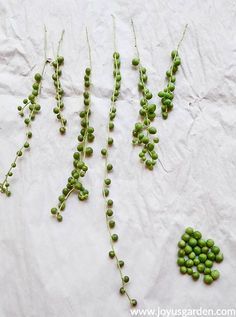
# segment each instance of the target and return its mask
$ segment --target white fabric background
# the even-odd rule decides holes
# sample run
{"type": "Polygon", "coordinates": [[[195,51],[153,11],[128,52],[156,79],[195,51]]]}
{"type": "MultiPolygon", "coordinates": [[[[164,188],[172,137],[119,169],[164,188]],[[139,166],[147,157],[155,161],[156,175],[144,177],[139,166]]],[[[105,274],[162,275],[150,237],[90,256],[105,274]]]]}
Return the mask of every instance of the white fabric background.
{"type": "Polygon", "coordinates": [[[122,91],[118,106],[114,136],[115,144],[112,153],[114,168],[112,188],[117,224],[117,233],[121,236],[117,248],[121,258],[125,260],[125,272],[132,279],[128,288],[132,297],[138,298],[139,308],[175,307],[184,308],[226,308],[235,306],[236,277],[235,273],[236,241],[235,191],[236,187],[236,102],[235,83],[236,79],[235,18],[236,9],[234,0],[218,1],[176,1],[106,0],[8,1],[0,0],[0,7],[0,173],[2,178],[24,136],[24,123],[17,114],[16,108],[30,92],[33,74],[41,69],[43,60],[43,25],[47,25],[49,49],[48,58],[53,56],[61,31],[65,27],[65,35],[61,52],[65,59],[62,82],[66,94],[64,99],[65,107],[64,115],[68,120],[68,130],[66,136],[60,136],[58,132],[59,125],[52,111],[55,103],[50,67],[47,68],[41,98],[42,111],[33,124],[33,137],[30,150],[19,163],[11,184],[12,198],[0,196],[0,317],[83,317],[130,316],[127,299],[119,296],[120,279],[114,263],[108,259],[109,243],[105,222],[101,192],[103,171],[103,161],[99,153],[105,142],[105,128],[113,82],[112,75],[112,57],[113,49],[111,12],[116,16],[117,28],[117,44],[122,63],[122,91]],[[138,160],[138,149],[131,146],[131,130],[138,117],[139,97],[137,90],[137,73],[130,65],[135,52],[130,24],[130,17],[135,19],[140,55],[149,75],[149,87],[155,94],[164,87],[166,71],[170,62],[170,53],[179,40],[185,23],[190,24],[180,51],[183,63],[177,77],[177,84],[174,110],[166,122],[159,118],[155,122],[160,137],[159,156],[169,173],[163,170],[159,164],[153,173],[145,170],[138,160]],[[88,162],[90,168],[83,182],[91,192],[88,202],[79,202],[74,195],[68,201],[63,223],[59,224],[50,215],[49,211],[57,202],[57,198],[72,168],[72,154],[75,149],[79,126],[78,112],[82,109],[83,74],[88,61],[85,34],[85,25],[89,27],[93,64],[92,111],[91,122],[95,129],[94,155],[88,162]],[[225,260],[219,267],[221,279],[208,288],[203,282],[192,283],[191,278],[179,275],[176,263],[176,244],[185,226],[191,226],[203,232],[204,236],[213,238],[224,252],[225,260]]]}

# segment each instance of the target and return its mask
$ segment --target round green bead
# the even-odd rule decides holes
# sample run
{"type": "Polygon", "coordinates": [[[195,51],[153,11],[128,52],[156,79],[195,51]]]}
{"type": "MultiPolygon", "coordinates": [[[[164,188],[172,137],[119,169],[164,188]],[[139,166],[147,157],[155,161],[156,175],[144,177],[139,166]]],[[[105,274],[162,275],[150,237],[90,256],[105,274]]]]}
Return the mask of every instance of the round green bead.
{"type": "Polygon", "coordinates": [[[201,248],[197,246],[195,246],[194,249],[193,249],[195,254],[197,255],[201,254],[201,248]]]}
{"type": "Polygon", "coordinates": [[[215,260],[217,263],[221,263],[223,261],[224,257],[222,253],[221,254],[217,254],[215,260]]]}
{"type": "Polygon", "coordinates": [[[193,237],[198,240],[201,239],[202,235],[199,231],[195,231],[193,234],[193,237]]]}
{"type": "Polygon", "coordinates": [[[212,239],[208,239],[206,242],[207,247],[212,248],[214,245],[214,241],[212,239]]]}
{"type": "Polygon", "coordinates": [[[195,247],[197,244],[197,240],[194,238],[190,238],[188,242],[188,243],[191,247],[195,247]]]}
{"type": "Polygon", "coordinates": [[[188,255],[189,259],[194,260],[196,256],[194,252],[192,252],[188,255]]]}
{"type": "Polygon", "coordinates": [[[192,277],[193,280],[196,281],[198,280],[200,276],[199,272],[193,272],[192,277]]]}
{"type": "Polygon", "coordinates": [[[52,208],[51,210],[51,214],[54,215],[56,215],[57,211],[57,208],[52,208]]]}
{"type": "Polygon", "coordinates": [[[199,257],[199,259],[201,263],[205,263],[207,259],[207,258],[206,254],[200,254],[199,257]]]}
{"type": "Polygon", "coordinates": [[[180,269],[180,273],[185,274],[187,273],[187,268],[185,266],[181,266],[180,269]]]}
{"type": "Polygon", "coordinates": [[[203,273],[205,269],[205,265],[201,263],[201,265],[200,263],[197,267],[197,269],[199,273],[203,273]]]}
{"type": "Polygon", "coordinates": [[[216,256],[215,255],[213,252],[210,252],[207,254],[207,258],[212,261],[214,261],[216,256]]]}
{"type": "Polygon", "coordinates": [[[194,261],[194,265],[197,266],[200,264],[200,260],[197,258],[196,258],[192,261],[194,261]]]}
{"type": "Polygon", "coordinates": [[[186,267],[190,268],[193,267],[194,263],[193,260],[189,259],[190,260],[187,260],[185,264],[186,266],[186,267]]]}
{"type": "Polygon", "coordinates": [[[185,259],[183,257],[179,257],[177,260],[178,267],[179,266],[181,266],[179,267],[184,266],[185,262],[185,259]]]}
{"type": "Polygon", "coordinates": [[[184,250],[186,254],[190,254],[192,251],[192,247],[188,245],[184,248],[184,250]]]}
{"type": "Polygon", "coordinates": [[[180,257],[184,257],[185,255],[185,251],[182,249],[181,248],[178,252],[178,256],[180,257]]]}
{"type": "Polygon", "coordinates": [[[190,236],[189,235],[185,233],[185,234],[182,235],[182,240],[185,240],[183,241],[188,242],[190,238],[190,236]]]}
{"type": "Polygon", "coordinates": [[[138,66],[140,62],[141,61],[137,58],[134,58],[132,61],[132,65],[134,66],[138,66]]]}
{"type": "Polygon", "coordinates": [[[207,246],[206,246],[201,249],[202,253],[207,254],[209,250],[207,246]]]}
{"type": "Polygon", "coordinates": [[[213,280],[212,276],[210,275],[205,275],[204,278],[204,283],[208,285],[212,284],[213,280]]]}
{"type": "Polygon", "coordinates": [[[198,242],[198,246],[201,247],[201,248],[206,246],[206,244],[205,240],[201,239],[199,239],[198,242]]]}
{"type": "Polygon", "coordinates": [[[191,236],[192,235],[194,231],[192,227],[188,227],[185,229],[185,233],[186,233],[191,236]]]}
{"type": "Polygon", "coordinates": [[[186,242],[184,240],[180,240],[178,243],[179,248],[184,248],[186,246],[186,242]]]}
{"type": "Polygon", "coordinates": [[[219,254],[220,252],[220,248],[216,246],[213,246],[211,250],[215,255],[219,254]]]}
{"type": "Polygon", "coordinates": [[[193,273],[193,269],[191,268],[187,268],[187,273],[188,275],[192,275],[193,273]]]}
{"type": "Polygon", "coordinates": [[[213,279],[213,280],[217,280],[220,276],[220,274],[218,270],[213,270],[211,273],[211,275],[213,279]]]}
{"type": "Polygon", "coordinates": [[[211,273],[211,268],[206,267],[204,271],[204,275],[210,275],[211,273]]]}

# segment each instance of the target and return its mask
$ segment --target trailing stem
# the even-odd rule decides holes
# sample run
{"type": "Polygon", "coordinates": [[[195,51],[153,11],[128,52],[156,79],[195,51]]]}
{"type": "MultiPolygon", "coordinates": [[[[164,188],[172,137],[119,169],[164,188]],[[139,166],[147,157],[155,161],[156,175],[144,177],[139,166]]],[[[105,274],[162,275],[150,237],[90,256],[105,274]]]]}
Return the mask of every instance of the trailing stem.
{"type": "Polygon", "coordinates": [[[78,196],[78,199],[81,201],[88,199],[89,193],[87,189],[83,185],[81,180],[85,175],[88,169],[88,167],[85,162],[85,158],[90,156],[94,153],[92,147],[88,146],[88,143],[93,141],[95,137],[93,133],[94,133],[94,128],[90,126],[89,118],[91,113],[90,86],[90,79],[92,70],[91,67],[91,52],[87,29],[86,30],[86,36],[89,54],[89,67],[85,69],[84,82],[84,91],[83,95],[84,99],[84,109],[80,112],[81,124],[81,128],[80,133],[78,136],[78,140],[77,151],[73,155],[73,165],[74,167],[68,180],[66,187],[63,188],[62,193],[58,198],[58,207],[51,208],[51,214],[55,216],[60,223],[63,219],[62,214],[66,206],[66,203],[71,194],[75,192],[78,196]]]}
{"type": "Polygon", "coordinates": [[[116,116],[116,102],[119,96],[120,92],[121,77],[120,68],[120,54],[116,50],[115,27],[115,17],[113,16],[113,20],[114,49],[115,51],[113,54],[113,69],[114,83],[110,106],[109,113],[107,128],[107,139],[106,146],[100,151],[105,160],[104,169],[103,191],[102,191],[104,199],[104,212],[110,240],[111,250],[109,254],[110,259],[115,259],[117,267],[119,271],[121,282],[120,290],[119,291],[121,295],[126,295],[129,301],[132,306],[137,306],[137,301],[129,296],[127,289],[127,284],[129,281],[129,277],[123,274],[124,261],[119,259],[115,246],[119,238],[117,234],[113,233],[116,223],[114,219],[113,204],[113,200],[109,198],[111,181],[109,175],[113,170],[113,165],[109,161],[109,151],[112,146],[114,141],[111,135],[114,128],[114,120],[116,116]]]}

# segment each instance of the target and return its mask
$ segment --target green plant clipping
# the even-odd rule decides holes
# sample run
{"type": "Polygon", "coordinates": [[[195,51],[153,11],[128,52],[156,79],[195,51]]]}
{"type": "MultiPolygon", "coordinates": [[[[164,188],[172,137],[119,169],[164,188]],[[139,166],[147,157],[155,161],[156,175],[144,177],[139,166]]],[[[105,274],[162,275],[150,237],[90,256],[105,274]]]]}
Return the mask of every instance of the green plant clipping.
{"type": "Polygon", "coordinates": [[[141,65],[140,56],[137,44],[136,34],[133,20],[131,20],[132,27],[134,36],[137,56],[132,60],[133,67],[139,71],[139,79],[138,88],[142,95],[140,102],[141,107],[139,113],[140,117],[140,121],[135,123],[134,128],[132,132],[133,136],[133,145],[143,147],[139,155],[140,160],[142,161],[149,170],[153,170],[154,167],[158,158],[158,155],[156,151],[156,145],[159,141],[159,138],[157,136],[157,129],[152,125],[152,121],[156,118],[156,113],[157,105],[151,102],[153,95],[147,87],[147,83],[148,79],[146,68],[141,65]]]}
{"type": "Polygon", "coordinates": [[[179,48],[184,38],[187,29],[187,25],[186,25],[183,32],[181,39],[177,46],[177,49],[172,51],[171,53],[171,57],[172,61],[169,70],[167,70],[166,75],[167,81],[167,85],[164,89],[164,90],[159,92],[158,95],[161,99],[161,108],[162,116],[163,120],[168,118],[168,113],[173,109],[174,89],[175,91],[176,76],[175,76],[181,63],[181,59],[179,55],[179,48]]]}
{"type": "Polygon", "coordinates": [[[203,240],[201,232],[197,231],[190,227],[187,227],[178,244],[179,249],[178,253],[177,266],[178,264],[181,273],[190,275],[195,282],[200,278],[200,274],[203,274],[203,280],[205,284],[210,285],[220,277],[219,271],[213,268],[214,262],[218,263],[222,262],[224,258],[221,252],[219,247],[215,245],[215,242],[211,239],[203,240]]]}
{"type": "Polygon", "coordinates": [[[109,252],[109,257],[115,260],[117,268],[118,268],[121,281],[121,284],[119,292],[122,295],[126,295],[132,307],[137,305],[136,299],[132,299],[129,295],[127,289],[127,285],[129,282],[129,277],[123,273],[124,265],[124,261],[119,258],[116,249],[116,245],[119,239],[118,234],[114,232],[116,225],[114,214],[114,203],[110,196],[110,188],[112,181],[110,175],[113,171],[113,166],[109,159],[109,155],[111,147],[113,146],[114,140],[111,135],[114,128],[114,122],[116,115],[116,102],[118,99],[120,93],[121,81],[121,77],[120,68],[121,64],[120,59],[120,55],[117,51],[116,46],[116,38],[115,17],[113,16],[113,20],[114,49],[115,51],[113,54],[113,67],[114,85],[112,94],[107,126],[107,138],[106,145],[101,151],[101,153],[104,158],[104,175],[103,186],[104,208],[106,223],[109,235],[111,248],[109,252]]]}
{"type": "Polygon", "coordinates": [[[52,65],[54,69],[54,73],[52,76],[53,82],[54,80],[54,85],[56,93],[55,98],[57,102],[57,106],[53,108],[53,112],[57,115],[56,116],[60,123],[60,126],[59,131],[61,134],[65,134],[66,130],[67,120],[63,117],[62,112],[64,108],[63,98],[64,92],[64,91],[61,84],[60,78],[62,74],[62,69],[61,69],[64,63],[64,57],[59,55],[60,51],[60,47],[63,40],[64,33],[63,29],[58,45],[57,54],[55,60],[50,64],[52,65]]]}
{"type": "Polygon", "coordinates": [[[41,107],[38,101],[41,91],[42,83],[46,65],[48,62],[46,55],[47,49],[47,44],[46,27],[45,32],[44,55],[45,53],[43,67],[41,73],[36,73],[34,76],[31,92],[27,98],[23,99],[22,106],[18,106],[18,111],[20,116],[24,118],[24,122],[26,130],[24,143],[19,147],[13,160],[2,182],[0,182],[0,192],[7,196],[11,196],[10,185],[10,181],[18,164],[18,160],[23,156],[30,147],[30,141],[33,135],[32,130],[32,124],[36,117],[40,113],[41,107]]]}
{"type": "Polygon", "coordinates": [[[85,175],[88,169],[88,167],[85,162],[85,158],[90,156],[93,154],[93,150],[91,146],[88,146],[88,143],[93,142],[94,138],[94,128],[90,126],[89,118],[91,113],[90,105],[91,106],[90,92],[91,76],[92,71],[91,52],[88,35],[87,28],[86,30],[86,36],[88,45],[90,66],[85,69],[84,80],[84,91],[83,95],[84,99],[84,109],[80,112],[81,124],[81,128],[80,133],[78,136],[78,140],[77,151],[73,155],[73,169],[66,185],[63,189],[61,194],[58,198],[58,206],[51,209],[51,214],[56,217],[60,223],[63,219],[62,213],[66,206],[66,202],[72,193],[77,193],[79,201],[83,201],[88,199],[89,193],[87,189],[83,185],[81,180],[85,175]]]}

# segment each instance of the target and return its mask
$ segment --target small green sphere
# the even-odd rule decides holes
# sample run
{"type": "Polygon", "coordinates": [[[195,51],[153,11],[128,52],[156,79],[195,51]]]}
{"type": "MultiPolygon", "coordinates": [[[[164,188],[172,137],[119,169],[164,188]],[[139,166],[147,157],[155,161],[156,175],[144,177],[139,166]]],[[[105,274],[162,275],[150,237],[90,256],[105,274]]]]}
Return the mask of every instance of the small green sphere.
{"type": "Polygon", "coordinates": [[[58,214],[57,213],[57,208],[52,208],[51,210],[51,214],[54,215],[58,214]]]}
{"type": "Polygon", "coordinates": [[[107,200],[107,205],[108,207],[112,207],[113,205],[113,201],[110,199],[107,200]]]}
{"type": "Polygon", "coordinates": [[[109,256],[112,260],[115,256],[115,252],[114,251],[111,251],[109,252],[109,256]]]}
{"type": "Polygon", "coordinates": [[[192,277],[193,280],[196,281],[198,280],[200,276],[199,272],[193,272],[192,277]]]}
{"type": "Polygon", "coordinates": [[[193,269],[191,268],[187,268],[187,273],[188,275],[192,275],[193,273],[193,269]]]}
{"type": "Polygon", "coordinates": [[[178,252],[178,256],[180,257],[184,257],[185,255],[185,251],[182,249],[181,248],[178,252]]]}
{"type": "Polygon", "coordinates": [[[134,58],[132,61],[132,65],[134,66],[138,66],[140,62],[141,61],[137,58],[134,58]]]}
{"type": "Polygon", "coordinates": [[[194,231],[192,227],[188,227],[185,229],[185,233],[186,233],[191,236],[192,235],[194,231]]]}
{"type": "Polygon", "coordinates": [[[136,305],[137,307],[137,300],[136,299],[132,299],[131,302],[131,306],[135,307],[136,305]]]}
{"type": "Polygon", "coordinates": [[[212,248],[214,245],[214,240],[210,239],[209,238],[206,242],[207,247],[212,248]]]}
{"type": "Polygon", "coordinates": [[[199,258],[196,258],[192,261],[194,261],[194,265],[197,266],[201,263],[200,262],[199,258]]]}
{"type": "Polygon", "coordinates": [[[188,242],[188,243],[191,247],[195,247],[197,244],[197,240],[194,238],[190,238],[188,242]]]}
{"type": "Polygon", "coordinates": [[[216,256],[215,255],[213,252],[210,252],[207,254],[207,258],[212,261],[214,261],[216,256]]]}
{"type": "Polygon", "coordinates": [[[41,74],[37,73],[36,73],[34,77],[35,80],[37,80],[35,81],[39,83],[40,82],[42,78],[41,74]]]}
{"type": "Polygon", "coordinates": [[[194,249],[193,249],[195,254],[197,255],[201,254],[201,248],[197,246],[195,246],[194,249]]]}
{"type": "Polygon", "coordinates": [[[61,214],[59,214],[58,212],[57,217],[58,222],[62,222],[63,218],[61,214]]]}
{"type": "Polygon", "coordinates": [[[115,227],[115,221],[114,220],[110,220],[109,222],[109,226],[111,229],[115,227]]]}
{"type": "Polygon", "coordinates": [[[210,275],[205,275],[204,278],[204,283],[208,285],[212,284],[213,280],[212,276],[210,275]]]}
{"type": "Polygon", "coordinates": [[[213,279],[213,280],[217,280],[220,276],[220,274],[218,270],[213,270],[211,273],[211,275],[213,279]]]}
{"type": "Polygon", "coordinates": [[[220,253],[220,248],[216,246],[213,246],[211,250],[213,254],[214,253],[216,255],[220,253]]]}
{"type": "Polygon", "coordinates": [[[185,274],[187,273],[187,268],[185,266],[181,266],[180,269],[180,273],[185,274]]]}
{"type": "Polygon", "coordinates": [[[193,234],[193,237],[198,240],[201,239],[202,235],[199,231],[195,231],[193,234]]]}
{"type": "Polygon", "coordinates": [[[179,257],[177,260],[178,267],[179,266],[181,266],[179,267],[184,266],[185,262],[185,259],[183,257],[179,257]]]}
{"type": "Polygon", "coordinates": [[[128,276],[124,276],[123,279],[124,282],[127,283],[129,282],[129,277],[128,276]]]}
{"type": "Polygon", "coordinates": [[[93,153],[93,149],[91,147],[87,147],[85,151],[85,153],[87,156],[91,156],[93,153]]]}
{"type": "Polygon", "coordinates": [[[111,237],[114,242],[117,242],[118,240],[118,235],[117,234],[113,234],[112,237],[111,237]]]}
{"type": "Polygon", "coordinates": [[[204,271],[204,275],[211,275],[211,268],[206,267],[204,271]]]}
{"type": "Polygon", "coordinates": [[[113,215],[113,211],[111,209],[107,209],[107,213],[106,211],[107,216],[111,217],[113,215]]]}
{"type": "Polygon", "coordinates": [[[205,265],[201,263],[201,265],[200,263],[197,267],[197,269],[199,273],[203,273],[205,269],[205,265]]]}
{"type": "Polygon", "coordinates": [[[206,244],[205,240],[201,239],[199,239],[198,242],[198,246],[201,248],[206,246],[206,244]]]}
{"type": "Polygon", "coordinates": [[[64,127],[60,127],[59,131],[62,135],[65,134],[66,130],[67,129],[63,126],[64,127]]]}
{"type": "Polygon", "coordinates": [[[202,248],[202,253],[207,254],[209,250],[207,246],[206,246],[202,248]]]}
{"type": "Polygon", "coordinates": [[[200,254],[199,257],[199,259],[201,263],[205,263],[207,259],[207,255],[205,254],[200,254]]]}
{"type": "Polygon", "coordinates": [[[221,263],[223,261],[224,257],[222,253],[221,254],[217,254],[215,260],[217,263],[221,263]]]}
{"type": "Polygon", "coordinates": [[[186,254],[190,254],[192,251],[192,247],[188,245],[184,248],[184,250],[186,254]]]}
{"type": "Polygon", "coordinates": [[[109,163],[108,165],[107,163],[107,171],[109,171],[109,172],[113,170],[113,165],[109,163]]]}
{"type": "Polygon", "coordinates": [[[123,295],[125,294],[125,290],[124,287],[121,287],[120,290],[120,294],[123,295]]]}
{"type": "Polygon", "coordinates": [[[184,240],[180,240],[178,243],[178,247],[180,248],[184,248],[186,246],[186,242],[184,240]]]}
{"type": "Polygon", "coordinates": [[[148,130],[149,133],[152,134],[156,134],[157,130],[155,127],[149,127],[148,130]]]}
{"type": "Polygon", "coordinates": [[[104,147],[101,151],[101,153],[104,157],[105,156],[107,155],[107,151],[104,147]]]}
{"type": "Polygon", "coordinates": [[[189,259],[191,259],[191,260],[195,259],[196,256],[194,252],[192,252],[188,255],[189,259]]]}
{"type": "Polygon", "coordinates": [[[190,260],[187,260],[185,265],[187,265],[185,266],[189,268],[193,267],[194,263],[193,260],[189,259],[190,260]]]}
{"type": "Polygon", "coordinates": [[[182,235],[182,240],[185,240],[183,241],[188,242],[190,238],[190,236],[189,235],[185,233],[185,234],[182,235]]]}

